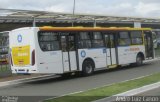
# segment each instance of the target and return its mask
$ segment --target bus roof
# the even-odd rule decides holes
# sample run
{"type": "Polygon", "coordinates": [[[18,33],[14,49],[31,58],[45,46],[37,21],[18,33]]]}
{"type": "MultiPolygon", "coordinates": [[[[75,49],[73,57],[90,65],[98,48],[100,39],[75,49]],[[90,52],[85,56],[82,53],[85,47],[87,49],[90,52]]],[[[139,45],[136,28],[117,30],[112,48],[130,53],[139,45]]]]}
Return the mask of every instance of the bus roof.
{"type": "Polygon", "coordinates": [[[106,30],[111,31],[118,31],[121,30],[119,31],[128,30],[153,30],[150,28],[137,28],[123,27],[50,27],[46,26],[48,27],[40,27],[39,29],[42,31],[108,31],[106,30]]]}

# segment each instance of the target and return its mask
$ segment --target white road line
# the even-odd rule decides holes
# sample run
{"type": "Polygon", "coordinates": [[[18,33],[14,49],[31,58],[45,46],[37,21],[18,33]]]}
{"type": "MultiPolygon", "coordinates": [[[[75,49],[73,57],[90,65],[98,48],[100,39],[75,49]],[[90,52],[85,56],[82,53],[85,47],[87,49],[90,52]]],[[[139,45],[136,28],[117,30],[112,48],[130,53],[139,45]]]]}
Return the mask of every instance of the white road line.
{"type": "Polygon", "coordinates": [[[160,86],[160,82],[159,82],[152,84],[148,85],[138,88],[131,90],[118,94],[114,95],[110,97],[105,98],[95,101],[92,102],[109,102],[116,101],[116,97],[121,97],[125,96],[123,97],[128,96],[134,96],[148,91],[159,88],[160,86]]]}

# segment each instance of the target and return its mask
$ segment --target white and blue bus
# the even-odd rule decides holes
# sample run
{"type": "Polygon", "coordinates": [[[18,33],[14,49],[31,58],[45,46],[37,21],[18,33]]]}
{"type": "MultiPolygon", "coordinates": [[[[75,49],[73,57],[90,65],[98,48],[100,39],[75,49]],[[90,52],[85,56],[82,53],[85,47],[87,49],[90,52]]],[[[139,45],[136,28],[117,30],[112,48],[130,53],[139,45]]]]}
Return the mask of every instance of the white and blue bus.
{"type": "Polygon", "coordinates": [[[143,61],[149,59],[147,60],[154,58],[153,47],[152,34],[150,28],[132,28],[124,27],[120,28],[112,27],[111,28],[99,27],[91,28],[93,27],[24,27],[26,28],[21,28],[11,31],[9,35],[10,40],[11,60],[11,68],[13,73],[48,73],[61,74],[73,72],[81,72],[85,75],[89,75],[93,73],[93,72],[97,70],[113,68],[122,65],[131,64],[138,65],[142,65],[143,61]]]}

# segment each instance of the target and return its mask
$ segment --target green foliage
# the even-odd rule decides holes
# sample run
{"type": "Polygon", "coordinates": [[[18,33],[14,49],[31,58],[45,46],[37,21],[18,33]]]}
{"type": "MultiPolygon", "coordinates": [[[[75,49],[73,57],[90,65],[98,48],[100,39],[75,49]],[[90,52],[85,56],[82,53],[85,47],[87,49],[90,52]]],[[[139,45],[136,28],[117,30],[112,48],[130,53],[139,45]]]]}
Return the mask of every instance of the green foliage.
{"type": "Polygon", "coordinates": [[[47,102],[89,102],[93,101],[107,97],[112,96],[116,94],[117,94],[128,91],[129,90],[130,90],[141,87],[147,85],[158,82],[160,81],[160,73],[156,73],[158,74],[151,75],[143,78],[138,79],[125,82],[123,82],[115,84],[108,86],[102,87],[95,89],[90,90],[83,92],[82,92],[75,94],[68,95],[50,100],[44,101],[47,102]]]}

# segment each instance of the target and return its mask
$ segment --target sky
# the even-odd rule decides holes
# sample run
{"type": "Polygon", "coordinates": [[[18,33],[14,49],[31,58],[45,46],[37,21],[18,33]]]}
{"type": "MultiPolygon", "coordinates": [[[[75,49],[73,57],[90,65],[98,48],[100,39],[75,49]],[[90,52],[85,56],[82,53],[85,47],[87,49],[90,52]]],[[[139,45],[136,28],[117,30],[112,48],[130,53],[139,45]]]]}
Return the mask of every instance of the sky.
{"type": "MultiPolygon", "coordinates": [[[[147,17],[155,18],[159,18],[160,16],[160,0],[75,0],[76,1],[75,10],[75,14],[90,14],[99,15],[118,16],[137,17],[142,17],[149,18],[147,17]]],[[[74,0],[0,0],[0,8],[13,9],[33,10],[48,11],[53,12],[72,13],[73,11],[73,2],[74,0]]]]}

